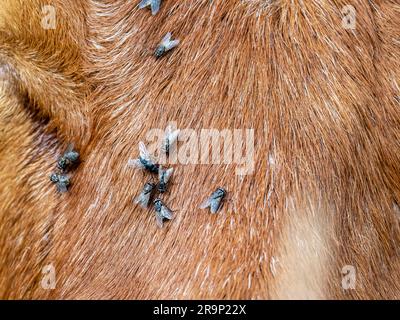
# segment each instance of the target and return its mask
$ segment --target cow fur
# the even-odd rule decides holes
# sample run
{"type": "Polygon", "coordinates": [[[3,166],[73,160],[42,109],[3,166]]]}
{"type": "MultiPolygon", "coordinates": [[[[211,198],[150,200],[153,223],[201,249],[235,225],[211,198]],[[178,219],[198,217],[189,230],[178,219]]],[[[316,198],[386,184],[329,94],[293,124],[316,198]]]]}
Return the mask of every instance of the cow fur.
{"type": "Polygon", "coordinates": [[[244,1],[162,1],[161,11],[153,18],[150,11],[137,9],[138,1],[112,0],[2,0],[0,10],[0,275],[0,297],[8,299],[87,299],[156,299],[160,298],[267,299],[305,298],[326,299],[383,299],[400,298],[399,220],[400,186],[400,5],[398,1],[361,0],[309,1],[264,0],[244,1]],[[139,193],[147,178],[142,172],[127,167],[127,160],[137,155],[137,145],[152,128],[165,128],[169,121],[176,121],[179,128],[255,129],[255,173],[244,177],[237,176],[233,165],[176,165],[172,184],[165,198],[176,217],[161,230],[157,228],[153,214],[134,205],[131,198],[139,193]],[[68,194],[58,195],[48,178],[61,152],[71,140],[81,153],[83,161],[72,175],[73,185],[68,194]],[[219,185],[229,190],[229,197],[219,215],[210,215],[199,209],[200,201],[219,185]],[[158,61],[152,54],[162,37],[170,30],[180,41],[179,47],[158,61]],[[53,31],[41,28],[42,6],[49,3],[57,9],[57,26],[53,31]],[[341,9],[349,3],[356,8],[356,30],[343,29],[341,9]],[[57,282],[54,291],[41,288],[42,268],[54,264],[57,282]],[[341,269],[347,265],[356,267],[356,289],[343,290],[341,269]]]}

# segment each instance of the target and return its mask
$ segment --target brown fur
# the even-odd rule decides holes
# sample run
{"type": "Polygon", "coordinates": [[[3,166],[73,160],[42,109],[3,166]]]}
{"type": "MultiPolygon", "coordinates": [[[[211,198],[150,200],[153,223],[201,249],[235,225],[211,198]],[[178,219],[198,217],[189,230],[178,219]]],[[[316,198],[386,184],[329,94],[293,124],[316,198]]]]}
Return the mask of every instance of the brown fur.
{"type": "Polygon", "coordinates": [[[399,215],[396,204],[400,202],[400,104],[400,6],[398,1],[173,1],[163,1],[160,13],[153,18],[148,10],[138,10],[136,1],[3,0],[0,12],[0,123],[0,298],[242,298],[337,298],[400,298],[399,215]],[[162,230],[157,229],[153,215],[136,207],[131,200],[146,181],[146,175],[126,167],[127,159],[137,156],[137,144],[151,128],[165,128],[168,121],[176,121],[180,128],[214,128],[218,129],[253,128],[255,132],[256,173],[240,179],[231,165],[176,165],[171,191],[165,197],[177,217],[162,230]],[[48,179],[58,156],[69,141],[74,141],[85,160],[73,175],[73,186],[68,194],[58,196],[48,179]],[[198,209],[199,202],[219,184],[228,189],[230,197],[220,214],[212,216],[198,209]],[[151,54],[159,41],[168,30],[181,40],[181,44],[173,53],[156,61],[151,54]],[[58,24],[56,30],[43,30],[40,25],[41,5],[50,3],[57,8],[58,24]],[[341,8],[350,3],[357,9],[357,30],[345,30],[341,24],[341,8]],[[56,290],[44,290],[40,285],[42,268],[51,262],[55,267],[57,280],[56,290]],[[357,267],[356,290],[343,290],[341,270],[344,265],[357,267]]]}

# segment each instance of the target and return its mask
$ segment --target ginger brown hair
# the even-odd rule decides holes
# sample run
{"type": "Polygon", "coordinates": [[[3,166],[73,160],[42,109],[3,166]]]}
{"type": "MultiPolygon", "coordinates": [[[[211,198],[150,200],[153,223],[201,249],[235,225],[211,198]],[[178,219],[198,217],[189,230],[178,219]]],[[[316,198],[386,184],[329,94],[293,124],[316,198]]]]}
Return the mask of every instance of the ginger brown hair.
{"type": "Polygon", "coordinates": [[[313,1],[256,0],[252,1],[162,1],[161,11],[154,18],[148,9],[138,10],[136,1],[114,0],[3,0],[0,11],[0,296],[5,299],[88,298],[156,299],[160,298],[267,299],[304,298],[329,299],[400,299],[399,221],[400,217],[400,6],[398,1],[313,1]],[[255,129],[255,169],[253,174],[238,178],[232,165],[177,165],[165,200],[175,212],[175,218],[162,229],[157,229],[153,212],[142,210],[131,201],[149,179],[143,172],[127,167],[127,160],[137,156],[137,145],[151,128],[164,128],[169,121],[176,121],[179,128],[255,129]],[[73,185],[68,193],[59,195],[48,179],[58,158],[69,142],[73,142],[84,160],[72,175],[73,185]],[[218,186],[226,188],[230,195],[219,214],[211,215],[199,209],[200,201],[218,186]],[[158,61],[153,55],[155,47],[168,31],[181,40],[179,47],[158,61]],[[55,29],[44,29],[41,23],[43,5],[55,6],[57,21],[55,29]],[[55,290],[45,290],[41,285],[43,267],[52,263],[56,272],[55,290]],[[354,30],[344,28],[342,8],[350,4],[355,8],[357,25],[354,30]],[[357,272],[355,289],[345,290],[342,285],[344,266],[353,266],[357,272]]]}

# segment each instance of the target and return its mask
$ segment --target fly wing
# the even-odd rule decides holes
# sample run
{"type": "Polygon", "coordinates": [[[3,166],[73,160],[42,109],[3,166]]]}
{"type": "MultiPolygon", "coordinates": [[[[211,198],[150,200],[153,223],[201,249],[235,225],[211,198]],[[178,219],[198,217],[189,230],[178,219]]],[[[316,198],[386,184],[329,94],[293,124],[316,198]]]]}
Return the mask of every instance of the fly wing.
{"type": "Polygon", "coordinates": [[[143,141],[139,142],[139,149],[140,157],[146,160],[150,160],[150,156],[144,143],[142,142],[143,141]]]}
{"type": "Polygon", "coordinates": [[[67,186],[63,183],[58,182],[57,185],[57,190],[61,193],[66,193],[68,190],[67,186]]]}
{"type": "Polygon", "coordinates": [[[151,8],[152,14],[153,16],[157,14],[159,12],[160,8],[160,6],[161,0],[151,0],[151,8]]]}
{"type": "Polygon", "coordinates": [[[150,192],[148,193],[143,192],[135,199],[135,203],[140,205],[141,207],[145,209],[149,207],[148,206],[151,194],[150,192]]]}
{"type": "Polygon", "coordinates": [[[74,150],[74,144],[73,143],[69,143],[66,150],[65,149],[65,153],[66,153],[70,152],[74,150]]]}
{"type": "Polygon", "coordinates": [[[138,159],[129,159],[128,162],[128,166],[135,167],[135,168],[144,169],[144,167],[140,160],[138,159]]]}
{"type": "Polygon", "coordinates": [[[167,153],[165,152],[169,151],[170,145],[170,135],[171,137],[172,130],[171,126],[167,126],[166,130],[165,131],[165,135],[163,140],[163,144],[161,150],[162,148],[162,152],[167,153]]]}
{"type": "Polygon", "coordinates": [[[161,150],[164,154],[165,153],[169,152],[170,147],[169,145],[169,141],[167,136],[164,137],[166,138],[164,138],[162,143],[161,150]]]}
{"type": "Polygon", "coordinates": [[[176,142],[180,132],[180,130],[176,130],[170,134],[169,137],[170,146],[171,146],[176,142]]]}
{"type": "Polygon", "coordinates": [[[212,214],[213,214],[217,213],[221,205],[221,203],[222,199],[220,198],[216,198],[211,201],[210,210],[212,214]]]}
{"type": "Polygon", "coordinates": [[[156,212],[156,222],[158,227],[161,228],[163,227],[163,218],[159,212],[156,212]]]}
{"type": "Polygon", "coordinates": [[[171,125],[170,127],[169,125],[166,129],[162,147],[161,151],[165,153],[170,152],[177,140],[180,132],[180,130],[178,130],[172,131],[171,125]]]}
{"type": "Polygon", "coordinates": [[[161,211],[161,216],[166,219],[171,220],[173,218],[173,214],[171,210],[165,206],[162,206],[161,211]]]}
{"type": "Polygon", "coordinates": [[[165,135],[166,137],[170,137],[170,136],[172,133],[172,126],[170,125],[168,125],[165,130],[165,135]]]}
{"type": "Polygon", "coordinates": [[[167,183],[169,180],[173,172],[173,168],[168,168],[170,169],[164,170],[163,171],[162,166],[160,166],[159,174],[159,178],[160,182],[162,179],[164,183],[167,183]]]}
{"type": "Polygon", "coordinates": [[[167,47],[167,46],[169,43],[172,36],[172,33],[170,32],[168,32],[164,37],[161,42],[160,45],[162,45],[166,47],[167,47]]]}
{"type": "Polygon", "coordinates": [[[179,45],[179,43],[180,41],[176,39],[176,40],[166,42],[165,44],[164,42],[164,45],[166,49],[166,51],[170,50],[174,48],[179,45]]]}
{"type": "Polygon", "coordinates": [[[212,202],[212,198],[210,198],[212,197],[208,198],[200,205],[200,209],[205,209],[210,206],[212,202]]]}
{"type": "Polygon", "coordinates": [[[158,173],[158,177],[161,182],[162,176],[163,178],[164,171],[162,167],[162,165],[160,165],[158,173]]]}
{"type": "Polygon", "coordinates": [[[139,4],[138,6],[140,10],[141,9],[142,9],[146,7],[151,4],[152,0],[142,0],[139,4]]]}
{"type": "Polygon", "coordinates": [[[140,157],[143,159],[152,163],[155,163],[155,159],[151,156],[146,147],[144,143],[143,142],[139,142],[139,149],[140,157]]]}
{"type": "Polygon", "coordinates": [[[165,172],[164,179],[164,181],[166,184],[169,180],[172,174],[174,169],[172,168],[168,169],[165,172]]]}
{"type": "Polygon", "coordinates": [[[171,126],[167,126],[162,144],[161,151],[165,153],[167,153],[169,151],[170,145],[170,136],[172,131],[171,126]]]}

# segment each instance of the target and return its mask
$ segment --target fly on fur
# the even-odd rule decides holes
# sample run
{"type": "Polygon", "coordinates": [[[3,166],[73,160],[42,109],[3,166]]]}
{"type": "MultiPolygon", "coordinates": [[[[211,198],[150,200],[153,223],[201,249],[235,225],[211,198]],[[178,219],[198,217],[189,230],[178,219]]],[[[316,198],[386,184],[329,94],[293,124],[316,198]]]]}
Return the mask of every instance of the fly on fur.
{"type": "Polygon", "coordinates": [[[167,184],[173,172],[173,168],[168,169],[164,170],[161,165],[159,171],[159,176],[158,191],[161,193],[165,193],[167,189],[167,184]]]}
{"type": "Polygon", "coordinates": [[[169,51],[178,46],[179,42],[179,40],[171,40],[172,35],[171,32],[168,32],[164,37],[158,46],[155,51],[155,56],[158,58],[162,57],[164,55],[169,51]]]}
{"type": "Polygon", "coordinates": [[[50,181],[56,184],[57,188],[57,189],[60,193],[64,193],[68,191],[68,187],[70,186],[70,180],[68,176],[66,175],[54,173],[50,175],[50,181]]]}
{"type": "Polygon", "coordinates": [[[217,213],[220,208],[221,208],[223,199],[224,199],[227,193],[225,189],[223,188],[219,188],[214,192],[213,192],[209,198],[203,202],[203,204],[199,208],[204,209],[210,207],[210,210],[212,214],[213,214],[217,213]]]}
{"type": "Polygon", "coordinates": [[[143,208],[148,208],[152,194],[155,189],[155,184],[151,183],[146,183],[143,188],[143,189],[138,197],[136,198],[135,203],[140,205],[143,208]]]}
{"type": "Polygon", "coordinates": [[[72,167],[78,164],[80,155],[79,154],[74,148],[72,144],[69,144],[66,150],[63,154],[58,160],[57,165],[58,168],[64,172],[68,170],[72,167]]]}
{"type": "Polygon", "coordinates": [[[160,10],[161,0],[142,0],[139,4],[139,9],[143,9],[144,8],[150,6],[152,13],[152,15],[156,15],[159,11],[160,10]]]}
{"type": "Polygon", "coordinates": [[[161,147],[161,151],[165,153],[167,155],[169,155],[170,151],[173,147],[177,140],[180,132],[180,130],[177,130],[173,131],[171,126],[168,126],[166,129],[165,135],[162,146],[161,147]]]}
{"type": "Polygon", "coordinates": [[[173,214],[171,210],[164,204],[162,200],[158,199],[157,198],[154,202],[154,205],[156,213],[156,219],[158,227],[162,228],[163,226],[164,220],[170,220],[173,218],[173,214]]]}
{"type": "Polygon", "coordinates": [[[144,143],[143,142],[139,142],[139,151],[140,155],[138,159],[129,160],[128,165],[138,168],[146,170],[152,173],[158,173],[159,171],[159,165],[155,162],[154,158],[150,155],[144,143]]]}

